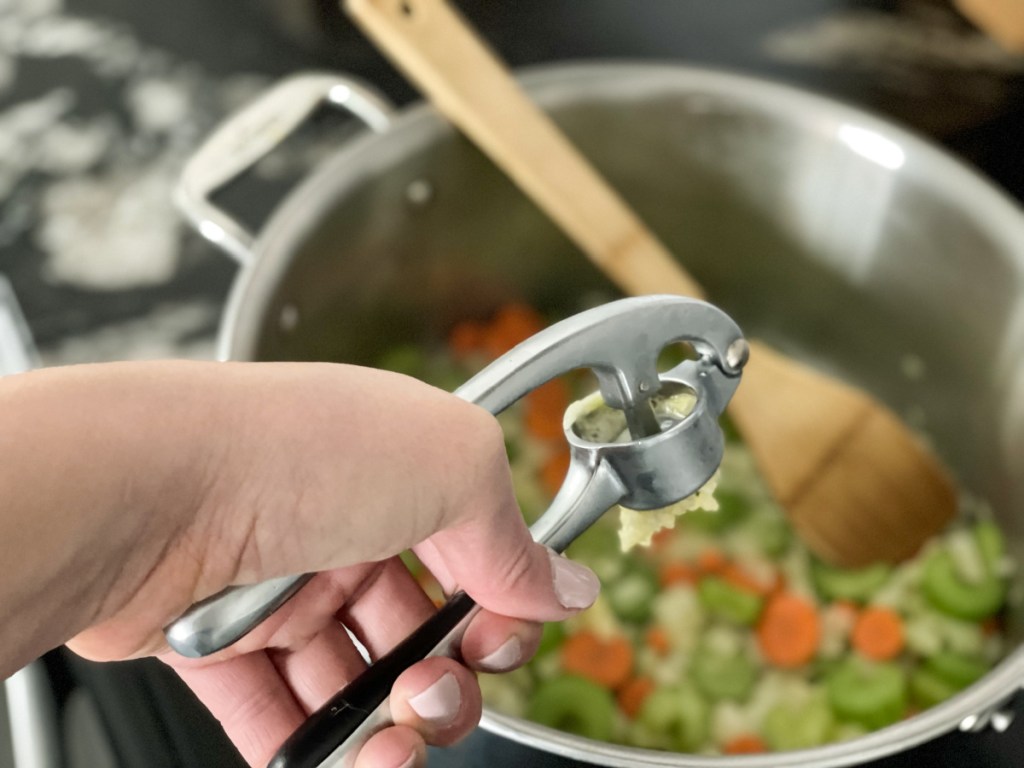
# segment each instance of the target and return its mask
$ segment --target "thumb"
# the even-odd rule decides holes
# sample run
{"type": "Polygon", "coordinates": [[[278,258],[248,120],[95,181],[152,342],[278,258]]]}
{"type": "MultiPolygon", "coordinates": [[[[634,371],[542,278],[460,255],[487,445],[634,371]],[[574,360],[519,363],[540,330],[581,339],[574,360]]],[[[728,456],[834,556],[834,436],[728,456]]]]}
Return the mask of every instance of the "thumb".
{"type": "Polygon", "coordinates": [[[480,508],[463,522],[435,534],[417,549],[417,554],[448,591],[457,587],[468,593],[481,607],[498,614],[533,621],[551,621],[560,620],[592,605],[599,593],[601,583],[593,571],[533,541],[524,522],[509,485],[507,494],[503,494],[498,504],[492,496],[487,508],[480,508]]]}

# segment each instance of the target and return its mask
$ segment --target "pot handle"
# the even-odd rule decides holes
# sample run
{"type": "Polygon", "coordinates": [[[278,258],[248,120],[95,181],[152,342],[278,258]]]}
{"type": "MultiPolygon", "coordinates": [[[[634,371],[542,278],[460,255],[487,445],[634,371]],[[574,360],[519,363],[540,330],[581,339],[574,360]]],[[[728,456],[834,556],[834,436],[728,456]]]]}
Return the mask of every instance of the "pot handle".
{"type": "Polygon", "coordinates": [[[383,132],[389,127],[394,109],[387,99],[371,88],[343,75],[313,72],[287,77],[239,112],[228,118],[211,134],[185,165],[175,193],[175,200],[180,210],[204,238],[215,244],[244,265],[251,260],[254,236],[247,228],[212,202],[210,198],[213,193],[241,175],[280,145],[305,122],[318,107],[327,104],[349,113],[359,119],[375,132],[383,132]]]}

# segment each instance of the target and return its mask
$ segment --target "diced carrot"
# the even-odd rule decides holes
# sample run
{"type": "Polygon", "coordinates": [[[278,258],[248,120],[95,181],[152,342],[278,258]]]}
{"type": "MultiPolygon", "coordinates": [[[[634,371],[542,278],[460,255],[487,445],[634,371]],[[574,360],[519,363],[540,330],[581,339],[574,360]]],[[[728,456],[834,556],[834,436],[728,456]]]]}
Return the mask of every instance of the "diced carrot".
{"type": "Polygon", "coordinates": [[[670,639],[667,633],[662,627],[656,626],[651,626],[645,634],[645,643],[659,655],[663,656],[669,653],[671,649],[671,644],[670,639]]]}
{"type": "Polygon", "coordinates": [[[647,697],[653,690],[655,686],[654,681],[647,677],[637,677],[629,680],[618,690],[616,697],[620,709],[631,719],[635,718],[647,697]]]}
{"type": "Polygon", "coordinates": [[[731,563],[727,563],[722,569],[719,575],[727,582],[739,589],[745,591],[762,596],[766,596],[771,593],[775,585],[775,578],[770,585],[758,581],[740,567],[731,563]]]}
{"type": "Polygon", "coordinates": [[[756,754],[768,752],[767,746],[763,740],[758,736],[753,734],[745,734],[734,738],[727,742],[723,747],[723,752],[728,755],[747,754],[756,754]]]}
{"type": "Polygon", "coordinates": [[[448,347],[457,358],[464,358],[479,353],[482,349],[485,332],[484,328],[478,323],[470,321],[462,321],[453,328],[448,338],[448,347]]]}
{"type": "Polygon", "coordinates": [[[570,454],[568,448],[563,445],[563,449],[551,455],[542,466],[540,472],[540,482],[545,491],[552,497],[559,491],[568,471],[570,460],[570,454]]]}
{"type": "Polygon", "coordinates": [[[659,582],[662,587],[683,583],[696,584],[699,578],[698,572],[689,564],[679,561],[671,561],[662,566],[659,570],[659,582]]]}
{"type": "Polygon", "coordinates": [[[868,658],[878,661],[890,660],[900,654],[904,647],[903,621],[895,611],[884,607],[873,606],[864,609],[858,616],[851,635],[851,644],[855,649],[868,658]]]}
{"type": "Polygon", "coordinates": [[[669,544],[673,537],[676,529],[670,528],[664,528],[653,534],[651,545],[648,551],[657,551],[662,550],[669,544]]]}
{"type": "Polygon", "coordinates": [[[483,344],[485,350],[492,358],[496,358],[536,333],[543,328],[543,321],[537,312],[526,305],[513,303],[501,307],[488,327],[483,344]]]}
{"type": "Polygon", "coordinates": [[[583,630],[569,637],[562,645],[562,667],[567,673],[579,675],[609,689],[616,689],[630,677],[633,665],[633,650],[628,640],[620,636],[605,639],[588,630],[583,630]]]}
{"type": "Polygon", "coordinates": [[[813,604],[803,597],[790,593],[781,593],[770,598],[762,612],[757,628],[757,636],[762,653],[770,663],[783,668],[793,668],[801,666],[813,658],[819,645],[821,636],[821,621],[813,604]]]}
{"type": "Polygon", "coordinates": [[[728,564],[728,560],[719,550],[712,548],[707,548],[702,551],[698,557],[697,564],[698,571],[703,575],[718,575],[722,573],[728,564]]]}
{"type": "Polygon", "coordinates": [[[554,379],[529,393],[525,400],[524,426],[531,435],[543,440],[563,440],[563,417],[570,400],[568,386],[563,379],[554,379]]]}
{"type": "Polygon", "coordinates": [[[991,616],[984,620],[981,625],[982,634],[986,637],[990,637],[998,633],[1001,627],[1001,623],[998,616],[991,616]]]}

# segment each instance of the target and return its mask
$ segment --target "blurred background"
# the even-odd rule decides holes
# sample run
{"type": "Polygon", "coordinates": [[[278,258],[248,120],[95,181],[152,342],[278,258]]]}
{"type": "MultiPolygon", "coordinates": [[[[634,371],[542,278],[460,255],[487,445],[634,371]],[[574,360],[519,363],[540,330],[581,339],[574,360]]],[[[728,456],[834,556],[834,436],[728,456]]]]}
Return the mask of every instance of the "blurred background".
{"type": "MultiPolygon", "coordinates": [[[[358,76],[401,105],[418,98],[329,0],[319,0],[0,0],[0,271],[13,285],[44,364],[165,357],[213,358],[216,325],[237,265],[191,231],[174,208],[170,195],[183,163],[217,122],[285,75],[307,69],[334,70],[358,76]]],[[[464,0],[456,3],[514,68],[558,61],[607,59],[679,62],[743,72],[804,87],[894,119],[933,140],[979,170],[1018,201],[1024,202],[1024,57],[997,43],[948,0],[587,0],[518,0],[513,3],[464,0]]],[[[128,664],[101,670],[54,653],[48,660],[56,699],[65,706],[66,764],[74,766],[208,765],[224,746],[203,713],[181,705],[184,695],[156,665],[128,664]]],[[[327,120],[301,135],[256,169],[257,193],[236,195],[231,204],[255,230],[284,192],[358,128],[327,120]]],[[[935,765],[978,764],[978,754],[990,755],[986,765],[1019,765],[1019,730],[1002,758],[997,733],[930,754],[935,765]]],[[[0,768],[8,735],[0,721],[0,768]]]]}

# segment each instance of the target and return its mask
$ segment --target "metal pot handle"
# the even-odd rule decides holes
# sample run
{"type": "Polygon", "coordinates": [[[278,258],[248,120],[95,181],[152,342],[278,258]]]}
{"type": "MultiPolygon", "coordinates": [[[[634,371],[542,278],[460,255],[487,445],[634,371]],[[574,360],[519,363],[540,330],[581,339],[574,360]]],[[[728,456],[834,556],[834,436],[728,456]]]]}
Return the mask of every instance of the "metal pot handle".
{"type": "Polygon", "coordinates": [[[180,209],[201,235],[244,264],[250,262],[254,237],[240,222],[212,203],[210,198],[213,193],[241,175],[261,159],[283,143],[320,105],[329,104],[357,117],[373,131],[382,132],[389,127],[394,109],[387,99],[371,88],[343,75],[328,73],[305,73],[286,78],[239,112],[228,118],[212,133],[186,164],[175,192],[175,200],[180,209]]]}
{"type": "Polygon", "coordinates": [[[0,376],[27,371],[39,365],[38,354],[28,325],[22,313],[11,285],[4,276],[0,274],[0,376]]]}
{"type": "MultiPolygon", "coordinates": [[[[0,687],[0,697],[6,697],[6,710],[9,723],[15,768],[57,768],[61,763],[57,751],[57,712],[44,662],[36,660],[12,675],[0,687]]],[[[0,377],[24,372],[39,366],[37,350],[29,328],[9,281],[0,274],[0,377]]]]}

